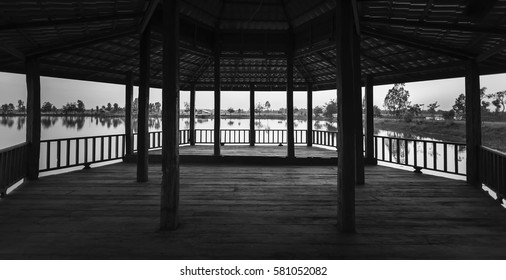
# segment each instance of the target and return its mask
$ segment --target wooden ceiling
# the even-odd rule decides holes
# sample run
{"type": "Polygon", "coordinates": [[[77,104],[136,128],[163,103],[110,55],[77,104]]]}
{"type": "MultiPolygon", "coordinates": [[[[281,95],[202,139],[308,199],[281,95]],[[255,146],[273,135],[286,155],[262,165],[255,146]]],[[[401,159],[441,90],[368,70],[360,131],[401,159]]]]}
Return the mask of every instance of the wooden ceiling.
{"type": "MultiPolygon", "coordinates": [[[[251,83],[259,90],[284,90],[286,86],[286,63],[287,37],[292,32],[294,36],[295,90],[304,90],[309,82],[315,90],[335,89],[335,40],[333,34],[335,0],[181,0],[180,77],[181,89],[188,89],[191,82],[195,83],[198,90],[213,90],[213,51],[217,32],[221,53],[222,90],[248,90],[251,83]]],[[[139,33],[149,27],[152,33],[151,58],[151,87],[161,87],[162,75],[162,15],[160,0],[107,0],[97,1],[81,0],[20,0],[14,1],[0,0],[0,71],[24,73],[24,60],[32,55],[40,57],[42,75],[47,76],[123,84],[125,80],[125,73],[131,71],[136,78],[139,68],[139,33]]],[[[459,0],[433,1],[405,0],[355,0],[355,19],[359,23],[362,76],[373,75],[375,84],[415,81],[462,76],[464,61],[478,60],[482,74],[506,72],[506,0],[459,0]]]]}

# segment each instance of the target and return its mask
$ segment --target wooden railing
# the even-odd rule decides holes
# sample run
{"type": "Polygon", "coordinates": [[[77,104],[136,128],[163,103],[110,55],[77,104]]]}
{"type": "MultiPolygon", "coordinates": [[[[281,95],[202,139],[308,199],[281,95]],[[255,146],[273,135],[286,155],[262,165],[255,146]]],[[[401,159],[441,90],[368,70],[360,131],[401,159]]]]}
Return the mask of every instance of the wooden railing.
{"type": "Polygon", "coordinates": [[[40,160],[40,171],[48,171],[84,165],[85,167],[89,167],[90,164],[114,160],[122,159],[125,153],[125,134],[118,134],[116,135],[109,135],[71,138],[43,140],[41,141],[40,160]]]}
{"type": "Polygon", "coordinates": [[[17,145],[0,150],[0,196],[5,195],[8,188],[16,183],[26,177],[27,169],[27,157],[28,143],[23,143],[17,145]]]}
{"type": "Polygon", "coordinates": [[[374,145],[375,157],[377,160],[414,167],[416,172],[422,169],[426,169],[462,175],[465,175],[465,151],[466,143],[446,142],[434,141],[410,139],[392,137],[378,136],[374,136],[374,145]]]}
{"type": "Polygon", "coordinates": [[[313,140],[313,144],[321,145],[331,147],[337,147],[337,132],[333,131],[328,131],[314,130],[313,133],[312,138],[313,140]]]}
{"type": "Polygon", "coordinates": [[[480,168],[480,178],[481,182],[494,191],[497,195],[497,200],[502,201],[502,199],[506,198],[506,154],[486,147],[482,146],[480,150],[479,164],[480,168]]]}

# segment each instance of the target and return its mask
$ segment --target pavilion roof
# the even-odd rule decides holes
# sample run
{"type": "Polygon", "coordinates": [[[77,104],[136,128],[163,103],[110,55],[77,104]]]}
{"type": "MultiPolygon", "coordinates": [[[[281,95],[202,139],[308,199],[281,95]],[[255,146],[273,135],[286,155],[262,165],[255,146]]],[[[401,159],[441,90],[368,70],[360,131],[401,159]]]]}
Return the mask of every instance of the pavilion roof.
{"type": "MultiPolygon", "coordinates": [[[[294,35],[295,89],[305,89],[308,82],[317,90],[335,88],[335,41],[333,30],[335,0],[181,0],[180,71],[181,90],[188,89],[191,82],[200,90],[213,90],[213,51],[216,44],[221,47],[222,90],[249,90],[250,83],[260,90],[284,90],[286,86],[286,63],[285,54],[289,33],[294,35]]],[[[126,72],[132,71],[136,84],[139,67],[139,33],[150,24],[152,32],[151,57],[151,87],[161,87],[162,69],[161,1],[151,0],[72,0],[0,0],[0,71],[24,73],[24,58],[31,56],[40,56],[41,75],[113,83],[124,83],[126,72]]],[[[372,75],[376,84],[415,81],[462,76],[464,62],[473,59],[479,62],[481,74],[506,72],[506,0],[451,0],[441,1],[401,0],[355,0],[355,18],[359,23],[362,76],[372,75]]]]}

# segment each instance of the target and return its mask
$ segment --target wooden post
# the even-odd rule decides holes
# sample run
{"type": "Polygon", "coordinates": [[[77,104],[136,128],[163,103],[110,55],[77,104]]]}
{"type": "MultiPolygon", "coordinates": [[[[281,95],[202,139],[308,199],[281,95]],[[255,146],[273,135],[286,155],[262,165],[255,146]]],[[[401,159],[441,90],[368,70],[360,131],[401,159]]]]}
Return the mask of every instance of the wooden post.
{"type": "Polygon", "coordinates": [[[221,92],[220,69],[220,48],[219,35],[216,31],[215,35],[215,39],[214,62],[214,156],[220,156],[221,151],[220,150],[221,141],[220,140],[220,124],[221,118],[220,114],[221,110],[221,104],[220,100],[221,96],[221,92]]]}
{"type": "Polygon", "coordinates": [[[250,87],[250,136],[249,143],[250,141],[250,146],[254,146],[256,141],[255,132],[255,93],[254,86],[251,82],[250,87]]]}
{"type": "Polygon", "coordinates": [[[354,32],[353,19],[352,0],[336,1],[335,27],[336,37],[336,47],[337,61],[336,65],[338,116],[338,175],[337,194],[338,214],[338,227],[341,232],[351,233],[355,231],[355,162],[356,154],[355,150],[354,107],[355,98],[353,81],[354,77],[352,60],[353,56],[353,52],[358,50],[358,45],[355,49],[352,38],[352,32],[354,32]]]}
{"type": "Polygon", "coordinates": [[[163,67],[162,100],[163,104],[162,119],[162,174],[161,197],[161,215],[160,226],[162,230],[173,230],[177,228],[178,224],[179,189],[180,189],[179,176],[179,53],[179,0],[164,0],[163,3],[163,41],[163,67]]]}
{"type": "Polygon", "coordinates": [[[291,158],[295,157],[294,136],[294,123],[293,100],[294,83],[293,61],[294,57],[293,52],[293,30],[289,28],[289,37],[286,56],[287,64],[287,118],[287,157],[291,158]]]}
{"type": "Polygon", "coordinates": [[[41,135],[41,96],[39,62],[37,57],[28,57],[25,64],[26,70],[27,96],[27,115],[26,138],[26,142],[28,143],[27,164],[27,180],[37,180],[39,176],[40,141],[41,135]]]}
{"type": "Polygon", "coordinates": [[[353,54],[352,60],[353,70],[353,82],[354,88],[353,93],[355,100],[354,99],[355,119],[355,140],[356,162],[356,184],[361,185],[365,184],[364,155],[364,148],[363,125],[362,102],[361,80],[360,41],[360,37],[356,32],[352,32],[352,46],[351,46],[353,54]]]}
{"type": "Polygon", "coordinates": [[[376,165],[377,161],[374,155],[374,121],[373,98],[373,79],[371,75],[366,76],[365,87],[366,112],[366,148],[365,146],[366,156],[365,163],[369,165],[376,165]]]}
{"type": "Polygon", "coordinates": [[[190,97],[190,132],[189,130],[190,146],[194,146],[196,142],[195,136],[196,138],[195,129],[195,84],[193,83],[191,84],[190,97]]]}
{"type": "Polygon", "coordinates": [[[149,107],[149,91],[150,69],[150,29],[149,27],[141,34],[140,47],[140,59],[139,80],[138,125],[137,152],[137,182],[144,182],[148,181],[148,160],[149,138],[148,126],[149,112],[148,105],[149,107]]]}
{"type": "Polygon", "coordinates": [[[312,84],[308,82],[307,95],[307,123],[306,142],[308,147],[312,147],[313,137],[312,138],[313,131],[313,97],[312,84]]]}
{"type": "Polygon", "coordinates": [[[466,75],[465,79],[466,97],[466,163],[467,182],[478,187],[481,187],[479,168],[479,156],[481,144],[481,125],[480,90],[479,71],[477,62],[473,61],[466,62],[466,75]]]}
{"type": "Polygon", "coordinates": [[[133,139],[132,114],[133,92],[133,76],[131,71],[126,73],[125,90],[125,157],[133,156],[133,139]]]}

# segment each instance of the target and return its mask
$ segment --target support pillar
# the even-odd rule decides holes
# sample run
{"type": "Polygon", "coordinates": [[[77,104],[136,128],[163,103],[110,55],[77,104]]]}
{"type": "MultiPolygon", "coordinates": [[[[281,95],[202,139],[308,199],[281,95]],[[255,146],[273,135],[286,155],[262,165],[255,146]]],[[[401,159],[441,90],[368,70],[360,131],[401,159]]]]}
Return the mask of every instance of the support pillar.
{"type": "Polygon", "coordinates": [[[358,50],[358,46],[355,46],[352,37],[352,32],[354,32],[353,17],[352,0],[344,0],[340,1],[336,1],[336,19],[335,23],[336,39],[336,50],[337,58],[336,73],[338,113],[338,168],[337,197],[338,210],[337,215],[338,228],[341,232],[350,233],[355,232],[355,170],[356,166],[355,162],[356,156],[355,146],[354,111],[354,103],[356,99],[354,95],[353,74],[353,67],[352,60],[354,51],[358,50]]]}
{"type": "Polygon", "coordinates": [[[219,39],[219,35],[217,32],[215,35],[214,66],[214,156],[220,156],[221,152],[220,148],[221,142],[220,138],[221,134],[220,127],[221,115],[220,117],[221,107],[221,86],[220,75],[221,77],[220,70],[220,52],[219,39]]]}
{"type": "Polygon", "coordinates": [[[39,63],[38,58],[28,57],[25,64],[26,70],[27,96],[27,115],[26,138],[26,142],[28,143],[27,164],[27,180],[37,180],[39,176],[40,141],[41,135],[41,96],[39,63]]]}
{"type": "Polygon", "coordinates": [[[294,80],[293,64],[294,60],[293,49],[293,31],[291,28],[289,31],[289,42],[287,48],[287,102],[287,158],[295,158],[294,133],[294,110],[293,102],[294,80]]]}
{"type": "Polygon", "coordinates": [[[178,225],[178,213],[180,184],[179,171],[179,0],[163,0],[163,40],[163,72],[162,95],[163,108],[162,113],[162,170],[161,203],[160,228],[163,230],[175,230],[178,225]]]}
{"type": "Polygon", "coordinates": [[[480,90],[479,71],[477,62],[473,61],[469,61],[466,64],[465,86],[466,92],[466,170],[467,182],[481,188],[479,169],[479,156],[481,144],[481,131],[480,90]]]}
{"type": "Polygon", "coordinates": [[[352,32],[352,49],[353,55],[352,59],[353,71],[353,83],[354,89],[353,93],[355,100],[354,99],[355,119],[355,136],[356,166],[356,184],[361,185],[365,184],[364,155],[364,144],[363,125],[362,102],[361,77],[360,44],[360,37],[356,32],[352,32]]]}
{"type": "Polygon", "coordinates": [[[307,127],[306,142],[308,147],[312,147],[313,137],[313,97],[312,84],[310,83],[308,84],[307,93],[307,127]]]}
{"type": "Polygon", "coordinates": [[[138,127],[137,150],[137,182],[144,182],[148,181],[148,160],[149,138],[148,126],[149,112],[149,90],[150,68],[150,28],[149,25],[141,35],[140,46],[140,58],[139,81],[138,116],[138,127]]]}
{"type": "Polygon", "coordinates": [[[190,143],[191,146],[194,146],[196,142],[195,125],[195,84],[191,84],[190,97],[190,129],[189,133],[190,143]]]}
{"type": "Polygon", "coordinates": [[[129,157],[133,155],[133,139],[132,114],[133,92],[133,77],[132,72],[126,72],[125,91],[125,158],[129,157]]]}
{"type": "Polygon", "coordinates": [[[252,84],[250,84],[250,129],[249,134],[250,132],[250,136],[249,143],[250,141],[250,146],[254,146],[256,141],[255,128],[255,96],[254,85],[252,84]]]}
{"type": "Polygon", "coordinates": [[[367,75],[365,83],[365,90],[366,112],[366,144],[365,151],[366,153],[365,164],[372,165],[376,165],[377,161],[374,154],[374,110],[373,105],[374,107],[373,100],[373,80],[372,76],[367,75]]]}

